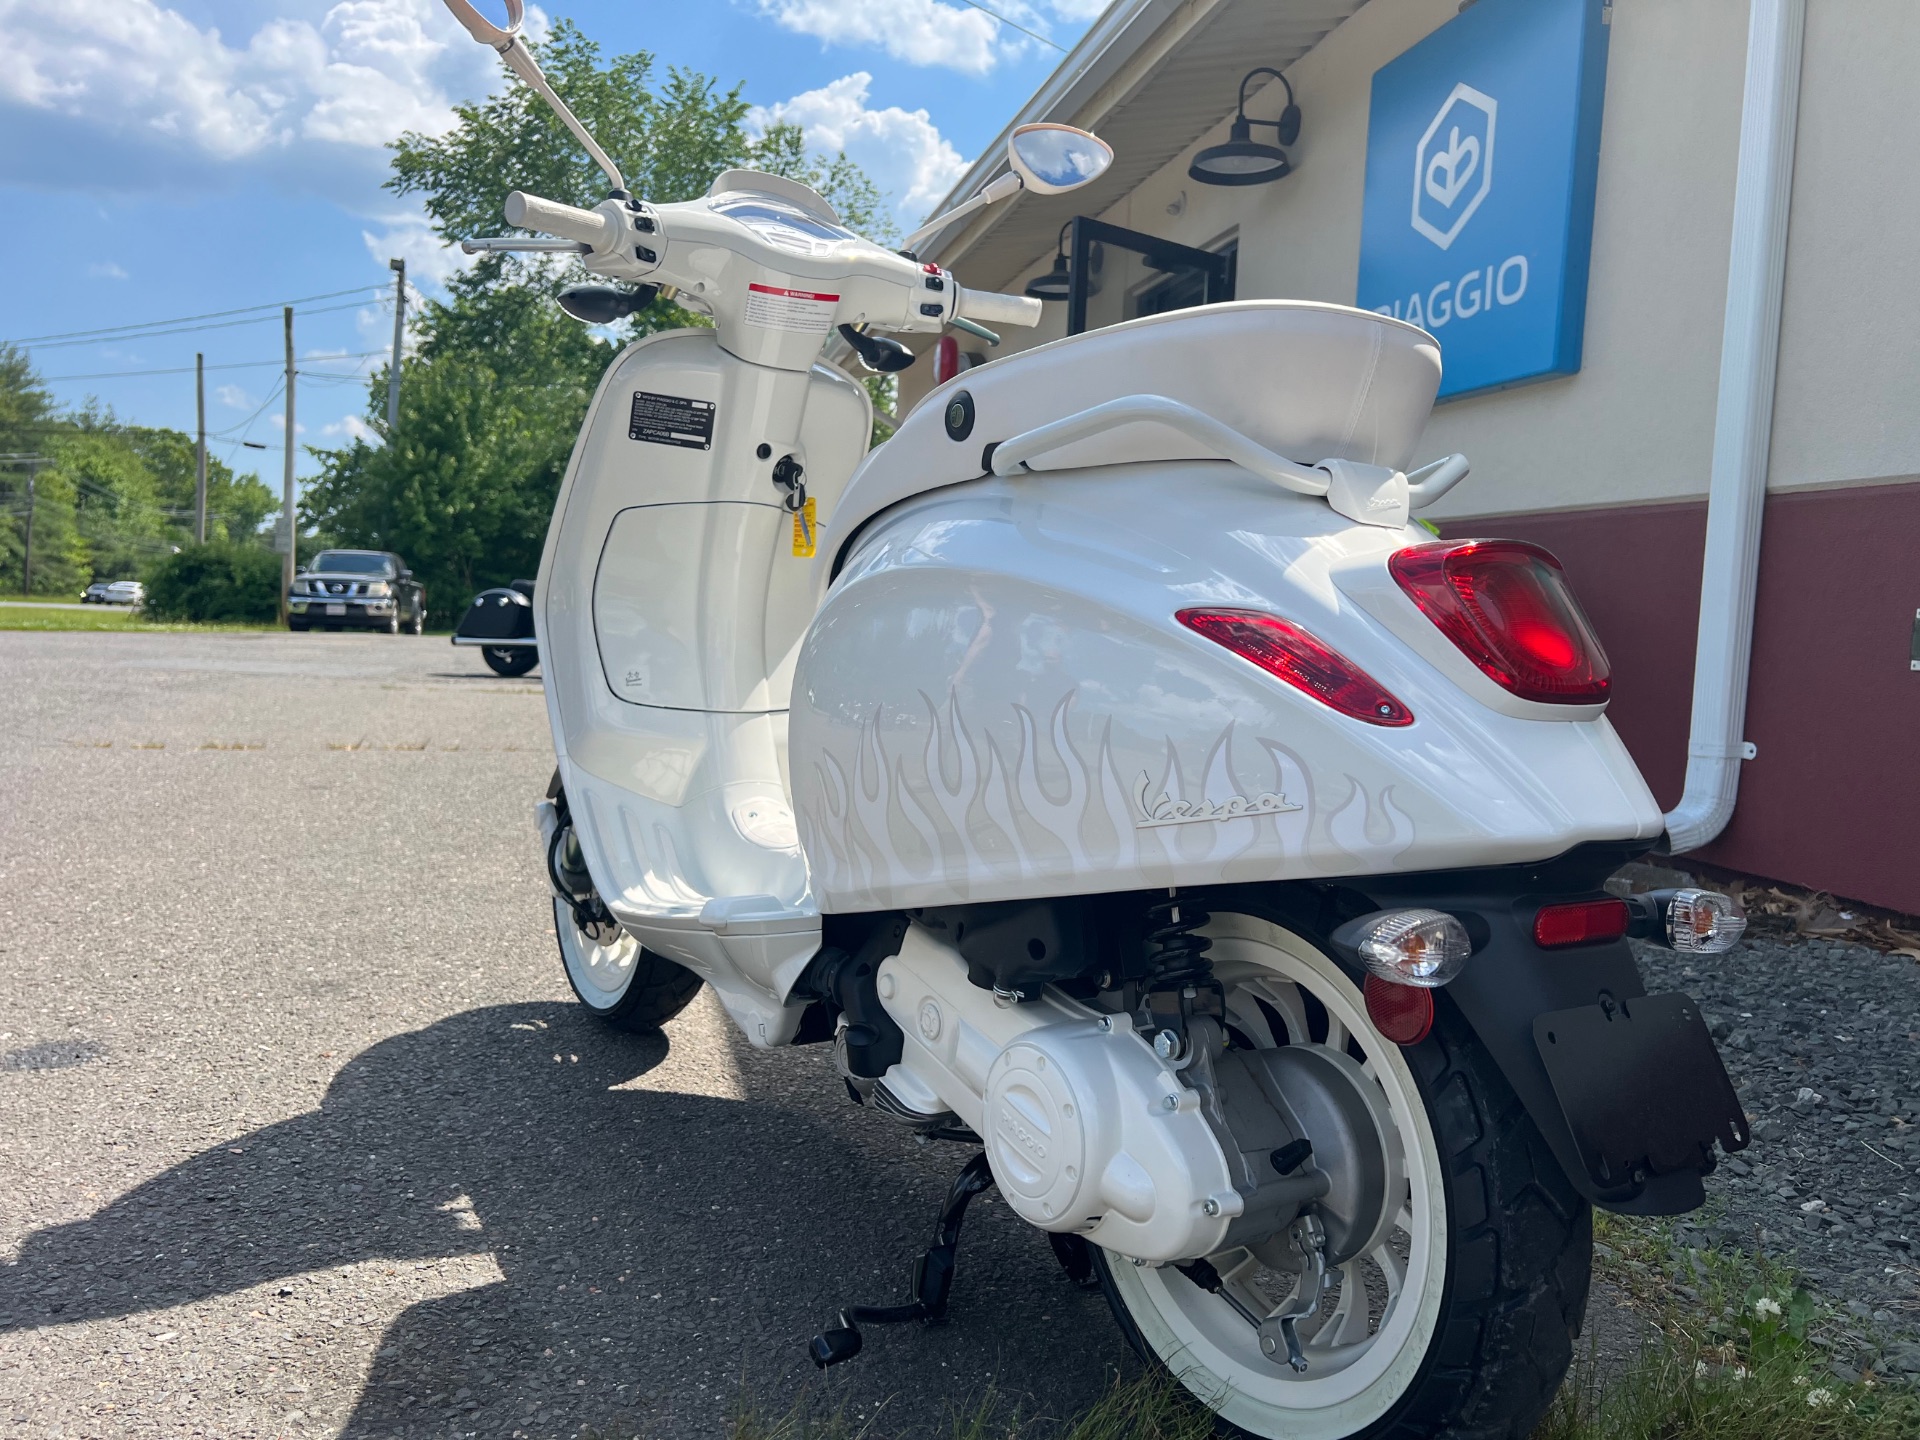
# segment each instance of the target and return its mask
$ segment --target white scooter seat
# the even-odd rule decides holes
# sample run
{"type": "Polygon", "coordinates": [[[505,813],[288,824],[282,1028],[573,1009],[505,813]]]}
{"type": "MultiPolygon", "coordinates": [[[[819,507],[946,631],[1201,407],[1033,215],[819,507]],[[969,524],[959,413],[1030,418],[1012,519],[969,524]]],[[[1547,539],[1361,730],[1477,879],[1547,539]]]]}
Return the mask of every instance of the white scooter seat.
{"type": "MultiPolygon", "coordinates": [[[[1441,377],[1440,344],[1419,327],[1368,311],[1317,302],[1262,300],[1190,308],[1065,338],[966,372],[930,392],[906,418],[897,434],[858,470],[823,528],[821,554],[828,562],[868,519],[907,498],[983,475],[985,446],[1114,398],[1137,394],[1162,395],[1202,411],[1277,454],[1311,465],[1327,458],[1405,469],[1431,410],[1441,377]],[[971,401],[973,421],[956,437],[947,412],[963,390],[971,401]]],[[[1072,469],[1106,464],[1219,458],[1193,437],[1144,420],[1126,424],[1047,454],[1033,469],[1072,469]]]]}

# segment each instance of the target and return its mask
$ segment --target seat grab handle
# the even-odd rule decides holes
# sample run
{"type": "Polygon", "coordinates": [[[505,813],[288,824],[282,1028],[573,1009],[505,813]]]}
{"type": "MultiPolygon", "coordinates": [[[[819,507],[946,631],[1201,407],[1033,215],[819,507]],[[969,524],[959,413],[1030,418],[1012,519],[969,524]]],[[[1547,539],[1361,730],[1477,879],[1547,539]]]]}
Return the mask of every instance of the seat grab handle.
{"type": "Polygon", "coordinates": [[[1177,431],[1254,474],[1301,495],[1319,497],[1327,493],[1330,479],[1325,472],[1289,461],[1212,416],[1165,396],[1141,394],[1117,398],[1018,434],[995,447],[990,465],[995,474],[1007,477],[1028,468],[1029,462],[1070,445],[1126,424],[1152,422],[1177,431]]]}

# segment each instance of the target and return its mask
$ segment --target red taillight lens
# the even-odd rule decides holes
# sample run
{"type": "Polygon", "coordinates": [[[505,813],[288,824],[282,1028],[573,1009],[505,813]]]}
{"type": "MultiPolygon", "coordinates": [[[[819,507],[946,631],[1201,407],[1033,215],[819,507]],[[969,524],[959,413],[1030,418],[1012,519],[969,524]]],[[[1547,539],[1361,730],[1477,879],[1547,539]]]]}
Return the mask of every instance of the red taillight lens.
{"type": "Polygon", "coordinates": [[[1413,1046],[1424,1040],[1432,1029],[1435,1013],[1432,990],[1389,982],[1376,975],[1368,974],[1364,981],[1363,995],[1369,1019],[1384,1037],[1400,1046],[1413,1046]]]}
{"type": "Polygon", "coordinates": [[[1624,901],[1616,898],[1544,906],[1536,914],[1532,930],[1536,943],[1544,948],[1560,948],[1605,942],[1618,939],[1627,932],[1630,911],[1624,901]]]}
{"type": "Polygon", "coordinates": [[[1176,618],[1185,626],[1248,659],[1270,673],[1346,715],[1376,725],[1396,727],[1412,724],[1412,712],[1358,667],[1301,628],[1275,616],[1256,611],[1191,609],[1177,612],[1176,618]]]}
{"type": "Polygon", "coordinates": [[[1546,550],[1526,542],[1497,540],[1426,544],[1401,550],[1388,563],[1396,582],[1440,630],[1484,673],[1519,698],[1549,703],[1592,704],[1607,700],[1610,690],[1610,666],[1602,646],[1567,583],[1559,562],[1546,550]]]}

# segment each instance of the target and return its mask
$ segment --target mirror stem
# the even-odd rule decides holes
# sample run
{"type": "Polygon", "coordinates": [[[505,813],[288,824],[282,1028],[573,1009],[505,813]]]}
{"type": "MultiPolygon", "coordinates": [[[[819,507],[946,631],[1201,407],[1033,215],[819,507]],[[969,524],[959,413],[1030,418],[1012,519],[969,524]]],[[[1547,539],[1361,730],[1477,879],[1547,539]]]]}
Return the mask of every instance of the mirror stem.
{"type": "Polygon", "coordinates": [[[1016,194],[1023,188],[1023,182],[1017,174],[1009,172],[995,179],[968,200],[930,221],[907,236],[900,245],[902,250],[912,250],[918,242],[936,233],[954,220],[973,211],[1016,194]]]}
{"type": "Polygon", "coordinates": [[[515,34],[506,45],[496,47],[508,67],[545,100],[607,176],[614,190],[626,195],[627,187],[619,169],[548,83],[534,58],[519,36],[515,34]]]}

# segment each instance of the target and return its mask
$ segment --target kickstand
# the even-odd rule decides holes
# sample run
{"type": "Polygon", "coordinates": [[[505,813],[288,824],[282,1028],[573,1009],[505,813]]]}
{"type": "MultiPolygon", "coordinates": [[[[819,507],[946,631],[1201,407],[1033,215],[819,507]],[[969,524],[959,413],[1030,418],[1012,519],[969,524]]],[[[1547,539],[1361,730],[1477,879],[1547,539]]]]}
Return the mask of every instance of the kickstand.
{"type": "Polygon", "coordinates": [[[994,1183],[985,1153],[975,1155],[956,1177],[940,1210],[933,1243],[914,1263],[910,1279],[912,1299],[906,1303],[881,1306],[853,1305],[838,1312],[836,1324],[814,1337],[809,1347],[812,1360],[821,1370],[859,1355],[863,1342],[858,1323],[879,1324],[905,1323],[916,1320],[935,1322],[945,1319],[954,1275],[960,1230],[968,1204],[994,1183]]]}
{"type": "Polygon", "coordinates": [[[1048,1232],[1047,1238],[1054,1255],[1069,1280],[1078,1290],[1099,1290],[1100,1283],[1095,1273],[1091,1246],[1081,1235],[1065,1232],[1048,1232]]]}

